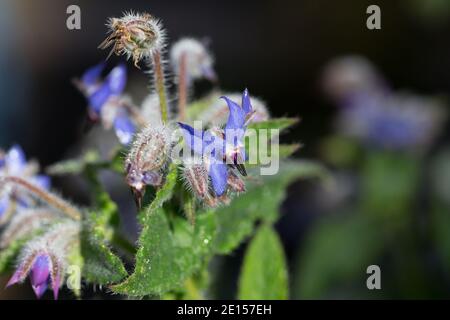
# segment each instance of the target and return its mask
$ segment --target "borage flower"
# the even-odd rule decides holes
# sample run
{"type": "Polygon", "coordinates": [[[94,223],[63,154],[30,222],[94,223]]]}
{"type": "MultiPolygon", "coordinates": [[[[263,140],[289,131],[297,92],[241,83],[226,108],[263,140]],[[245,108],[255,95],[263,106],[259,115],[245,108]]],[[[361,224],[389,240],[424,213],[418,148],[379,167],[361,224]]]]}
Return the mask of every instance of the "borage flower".
{"type": "Polygon", "coordinates": [[[199,156],[206,168],[211,181],[213,190],[216,198],[224,196],[229,186],[234,191],[240,191],[244,190],[243,183],[233,171],[236,168],[242,175],[246,175],[244,163],[246,157],[244,143],[244,137],[247,123],[252,118],[253,112],[248,91],[244,90],[242,97],[242,102],[241,106],[230,99],[226,97],[222,97],[227,103],[229,110],[228,120],[224,130],[219,128],[212,128],[206,131],[195,129],[187,124],[179,123],[183,131],[185,142],[193,152],[199,156]]]}
{"type": "Polygon", "coordinates": [[[50,285],[55,299],[58,298],[59,289],[64,279],[68,257],[73,250],[79,250],[79,241],[80,223],[72,221],[67,221],[56,225],[46,233],[37,239],[29,242],[22,250],[19,260],[19,264],[15,272],[7,284],[7,287],[24,281],[30,275],[31,284],[36,296],[40,299],[50,285]]]}
{"type": "Polygon", "coordinates": [[[122,95],[126,84],[126,69],[124,65],[119,65],[112,69],[105,79],[101,81],[101,74],[106,66],[102,63],[88,69],[83,75],[80,81],[75,82],[80,91],[85,95],[88,100],[89,106],[89,118],[93,121],[97,121],[100,119],[105,129],[114,128],[116,135],[121,143],[125,145],[130,143],[136,130],[136,126],[132,118],[133,105],[122,95]]]}
{"type": "MultiPolygon", "coordinates": [[[[215,99],[220,97],[215,95],[210,101],[214,100],[204,111],[199,114],[198,119],[203,122],[207,126],[222,126],[226,124],[227,119],[229,111],[229,108],[226,102],[220,99],[215,99]]],[[[252,109],[254,113],[249,123],[256,123],[266,121],[270,118],[270,115],[265,102],[262,100],[253,96],[252,99],[252,109]]],[[[242,95],[239,93],[227,93],[226,95],[229,99],[234,101],[239,99],[242,95]]]]}
{"type": "MultiPolygon", "coordinates": [[[[7,153],[0,152],[0,177],[13,176],[19,177],[45,190],[50,189],[50,180],[49,176],[37,174],[39,170],[38,162],[32,161],[27,162],[25,155],[21,147],[15,144],[7,153]]],[[[25,192],[12,186],[6,186],[0,189],[0,222],[1,224],[8,220],[15,210],[19,210],[23,208],[27,208],[34,203],[33,199],[25,192]]]]}

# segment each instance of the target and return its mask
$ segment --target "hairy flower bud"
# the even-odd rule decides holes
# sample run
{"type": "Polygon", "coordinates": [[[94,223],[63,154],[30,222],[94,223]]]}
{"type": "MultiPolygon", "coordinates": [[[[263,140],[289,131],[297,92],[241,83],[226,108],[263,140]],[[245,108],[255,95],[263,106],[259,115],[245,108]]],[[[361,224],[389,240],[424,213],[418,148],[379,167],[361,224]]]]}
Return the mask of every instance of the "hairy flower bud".
{"type": "Polygon", "coordinates": [[[208,197],[209,189],[209,181],[208,172],[206,167],[203,161],[199,158],[195,158],[184,161],[183,176],[185,180],[187,188],[194,193],[194,194],[198,199],[202,200],[208,197]]]}
{"type": "Polygon", "coordinates": [[[227,179],[228,186],[230,187],[232,191],[240,193],[243,192],[245,192],[245,184],[243,180],[233,172],[231,171],[230,171],[228,176],[227,179]]]}
{"type": "Polygon", "coordinates": [[[160,22],[148,13],[139,14],[130,12],[125,14],[120,18],[109,18],[108,25],[110,34],[99,46],[100,49],[105,49],[111,46],[113,47],[108,57],[114,52],[117,55],[125,55],[127,59],[132,58],[136,66],[140,60],[152,56],[154,52],[158,51],[163,48],[165,38],[164,31],[161,26],[160,22]]]}
{"type": "Polygon", "coordinates": [[[162,183],[162,174],[167,162],[171,144],[169,128],[161,125],[156,127],[150,126],[146,127],[143,131],[139,133],[125,161],[126,180],[128,184],[132,189],[139,207],[147,184],[157,186],[162,183]]]}
{"type": "Polygon", "coordinates": [[[190,38],[184,38],[175,43],[171,49],[170,54],[170,58],[173,68],[178,75],[183,64],[189,81],[193,79],[205,78],[212,81],[216,81],[216,76],[213,67],[213,58],[204,45],[200,41],[190,38]]]}

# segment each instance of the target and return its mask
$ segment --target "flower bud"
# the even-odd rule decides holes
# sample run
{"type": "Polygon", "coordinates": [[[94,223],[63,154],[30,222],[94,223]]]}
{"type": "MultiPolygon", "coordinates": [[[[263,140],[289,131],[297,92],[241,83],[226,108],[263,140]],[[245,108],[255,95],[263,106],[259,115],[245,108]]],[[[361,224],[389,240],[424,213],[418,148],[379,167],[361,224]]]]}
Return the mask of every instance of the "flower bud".
{"type": "Polygon", "coordinates": [[[171,143],[170,138],[170,133],[169,128],[161,125],[156,127],[150,126],[146,127],[143,131],[138,134],[136,139],[131,148],[125,162],[126,180],[129,186],[131,187],[136,199],[137,204],[140,204],[146,185],[150,185],[159,186],[162,182],[162,173],[168,161],[168,157],[170,150],[171,143]]]}
{"type": "Polygon", "coordinates": [[[188,160],[184,162],[183,176],[185,180],[187,188],[194,193],[197,198],[202,200],[208,197],[209,187],[209,183],[208,172],[203,161],[199,158],[193,158],[199,161],[192,160],[188,160]]]}
{"type": "Polygon", "coordinates": [[[111,46],[113,47],[108,57],[114,52],[117,55],[126,55],[127,59],[132,58],[135,65],[141,60],[149,57],[162,48],[164,44],[165,33],[159,21],[147,13],[140,14],[131,12],[125,14],[120,18],[109,18],[108,25],[110,34],[99,46],[100,49],[105,49],[111,46]]]}
{"type": "Polygon", "coordinates": [[[175,43],[171,49],[170,53],[170,57],[173,68],[177,74],[179,73],[181,64],[184,63],[186,72],[188,76],[188,81],[194,79],[205,78],[212,81],[216,81],[216,76],[213,67],[213,59],[211,55],[205,47],[200,41],[190,38],[184,38],[175,43]]]}
{"type": "Polygon", "coordinates": [[[231,171],[230,171],[228,176],[227,179],[227,183],[231,190],[238,193],[245,192],[245,184],[243,180],[241,178],[231,171]]]}

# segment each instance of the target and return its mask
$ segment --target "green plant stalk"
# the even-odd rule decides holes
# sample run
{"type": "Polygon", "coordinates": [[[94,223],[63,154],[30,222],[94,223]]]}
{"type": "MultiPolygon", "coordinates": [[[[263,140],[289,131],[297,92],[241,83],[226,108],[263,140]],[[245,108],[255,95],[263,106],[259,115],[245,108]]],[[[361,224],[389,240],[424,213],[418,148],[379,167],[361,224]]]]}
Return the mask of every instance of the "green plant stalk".
{"type": "Polygon", "coordinates": [[[168,121],[168,106],[165,87],[164,80],[164,75],[163,68],[161,60],[161,53],[158,51],[153,54],[154,73],[156,90],[159,98],[161,111],[162,122],[165,123],[168,121]]]}

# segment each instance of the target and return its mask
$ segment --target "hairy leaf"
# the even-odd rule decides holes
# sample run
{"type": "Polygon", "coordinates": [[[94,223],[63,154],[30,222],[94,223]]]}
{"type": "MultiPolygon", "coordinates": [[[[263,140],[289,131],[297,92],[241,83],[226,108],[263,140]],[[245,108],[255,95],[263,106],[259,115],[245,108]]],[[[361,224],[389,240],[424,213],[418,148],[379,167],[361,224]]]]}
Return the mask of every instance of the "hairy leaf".
{"type": "Polygon", "coordinates": [[[219,253],[225,254],[229,253],[251,234],[256,221],[261,219],[270,222],[275,221],[278,217],[278,211],[280,203],[285,197],[285,188],[293,181],[300,178],[322,178],[326,177],[326,170],[321,166],[316,163],[308,161],[289,161],[280,163],[279,171],[276,175],[257,177],[254,182],[249,181],[247,192],[234,199],[229,206],[218,209],[216,213],[219,227],[217,236],[215,240],[215,250],[219,253]]]}
{"type": "Polygon", "coordinates": [[[203,259],[208,256],[211,251],[211,245],[215,230],[215,218],[213,212],[199,214],[194,227],[186,219],[179,217],[174,217],[172,226],[173,230],[163,209],[158,207],[148,218],[140,237],[140,246],[136,258],[136,266],[133,274],[121,284],[112,287],[112,291],[132,296],[161,295],[170,290],[177,288],[202,265],[203,259]]]}
{"type": "Polygon", "coordinates": [[[127,274],[124,266],[120,258],[111,251],[105,238],[104,229],[102,225],[97,224],[98,220],[94,216],[94,219],[90,219],[85,225],[81,237],[81,252],[83,259],[83,268],[82,273],[84,278],[89,282],[103,285],[120,282],[127,274]]]}
{"type": "Polygon", "coordinates": [[[161,295],[182,285],[201,265],[203,261],[211,252],[212,242],[216,228],[214,212],[206,212],[197,216],[195,226],[191,225],[186,219],[179,217],[174,217],[169,221],[166,211],[163,207],[164,202],[171,198],[177,178],[177,166],[172,165],[164,185],[158,191],[155,198],[142,215],[141,220],[143,227],[139,240],[139,247],[136,257],[135,269],[132,275],[123,282],[112,287],[112,291],[132,296],[161,295]]]}

